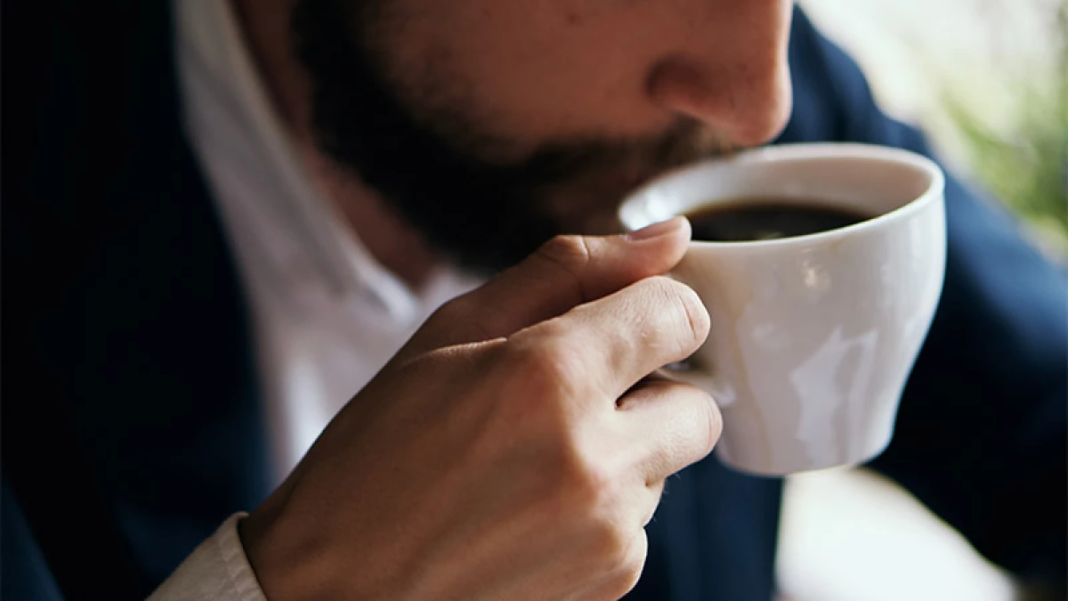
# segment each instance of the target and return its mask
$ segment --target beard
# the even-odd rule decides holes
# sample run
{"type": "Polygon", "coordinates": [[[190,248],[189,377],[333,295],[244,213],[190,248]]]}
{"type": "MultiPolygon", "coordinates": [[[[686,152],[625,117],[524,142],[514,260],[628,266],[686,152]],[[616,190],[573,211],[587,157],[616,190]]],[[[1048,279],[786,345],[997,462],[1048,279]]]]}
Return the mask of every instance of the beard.
{"type": "Polygon", "coordinates": [[[590,233],[580,214],[598,210],[611,215],[627,189],[665,170],[727,149],[722,139],[693,120],[682,118],[659,136],[636,139],[610,139],[587,136],[547,141],[522,157],[503,162],[486,160],[511,142],[487,133],[491,130],[473,114],[461,94],[451,93],[447,108],[414,97],[402,102],[398,84],[388,74],[383,51],[368,43],[381,23],[384,0],[297,0],[291,23],[296,53],[311,82],[312,123],[318,148],[381,195],[387,204],[419,232],[431,246],[451,260],[470,269],[489,273],[518,262],[555,234],[590,233]],[[617,174],[627,174],[624,187],[600,183],[620,180],[617,174]]]}

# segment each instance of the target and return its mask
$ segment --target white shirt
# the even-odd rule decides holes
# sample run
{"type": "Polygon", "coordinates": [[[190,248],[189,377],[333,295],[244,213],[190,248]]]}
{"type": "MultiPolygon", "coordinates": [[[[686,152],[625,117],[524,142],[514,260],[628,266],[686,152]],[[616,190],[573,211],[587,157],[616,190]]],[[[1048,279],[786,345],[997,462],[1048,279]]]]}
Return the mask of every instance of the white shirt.
{"type": "MultiPolygon", "coordinates": [[[[359,391],[441,303],[478,285],[477,279],[446,268],[437,274],[421,294],[416,294],[374,260],[331,206],[313,187],[257,73],[228,0],[175,0],[176,42],[186,130],[205,173],[224,222],[252,308],[257,356],[275,471],[278,482],[293,468],[332,417],[359,391]]],[[[236,534],[236,515],[184,562],[179,569],[152,597],[158,601],[184,599],[263,599],[236,534]]]]}

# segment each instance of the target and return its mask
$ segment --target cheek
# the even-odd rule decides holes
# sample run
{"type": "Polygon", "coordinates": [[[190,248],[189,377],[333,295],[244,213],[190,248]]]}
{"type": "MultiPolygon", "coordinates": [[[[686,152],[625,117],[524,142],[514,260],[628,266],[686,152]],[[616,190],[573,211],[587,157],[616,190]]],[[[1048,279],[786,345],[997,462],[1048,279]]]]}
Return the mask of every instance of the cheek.
{"type": "Polygon", "coordinates": [[[507,139],[519,155],[547,140],[586,135],[625,137],[647,135],[669,124],[671,118],[649,103],[646,92],[647,74],[669,39],[677,39],[682,31],[672,31],[658,2],[627,0],[458,0],[446,3],[436,1],[417,18],[404,18],[385,44],[393,77],[403,84],[406,104],[426,115],[442,114],[460,116],[483,135],[507,139]]]}
{"type": "MultiPolygon", "coordinates": [[[[650,93],[650,78],[660,64],[680,58],[705,75],[704,101],[717,94],[724,104],[740,104],[752,107],[747,119],[759,113],[772,123],[788,104],[788,75],[785,68],[785,40],[790,4],[785,0],[430,0],[398,0],[392,3],[394,17],[382,42],[390,73],[402,84],[404,102],[428,123],[441,114],[462,122],[468,136],[496,139],[494,160],[505,160],[524,155],[545,141],[587,136],[618,138],[650,136],[662,131],[684,112],[658,102],[650,93]]],[[[690,115],[719,128],[716,115],[690,115]]],[[[736,118],[721,111],[724,123],[736,118]]]]}
{"type": "Polygon", "coordinates": [[[562,138],[577,136],[640,137],[661,130],[671,119],[649,103],[645,85],[649,70],[666,48],[666,41],[680,34],[660,13],[659,0],[642,1],[596,0],[566,1],[537,3],[543,8],[518,15],[519,7],[526,2],[502,2],[511,6],[513,14],[502,27],[492,29],[484,47],[472,42],[465,54],[472,58],[468,65],[479,78],[476,89],[486,98],[501,127],[520,140],[562,138]]]}

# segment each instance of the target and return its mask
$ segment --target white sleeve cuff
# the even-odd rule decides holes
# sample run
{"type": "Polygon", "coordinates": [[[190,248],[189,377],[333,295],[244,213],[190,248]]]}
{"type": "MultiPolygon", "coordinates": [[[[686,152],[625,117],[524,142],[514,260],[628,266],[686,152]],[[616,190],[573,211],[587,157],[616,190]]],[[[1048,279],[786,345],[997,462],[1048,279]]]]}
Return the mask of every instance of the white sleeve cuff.
{"type": "Polygon", "coordinates": [[[213,536],[203,542],[150,597],[148,601],[267,601],[264,594],[247,559],[238,534],[237,523],[248,514],[238,512],[226,520],[213,536]]]}

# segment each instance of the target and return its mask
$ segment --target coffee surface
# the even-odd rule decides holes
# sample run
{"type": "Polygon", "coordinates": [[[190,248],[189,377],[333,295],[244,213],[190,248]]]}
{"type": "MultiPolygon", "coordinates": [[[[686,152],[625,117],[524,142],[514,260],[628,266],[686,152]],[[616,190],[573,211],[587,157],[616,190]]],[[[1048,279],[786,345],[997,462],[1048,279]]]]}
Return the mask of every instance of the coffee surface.
{"type": "Polygon", "coordinates": [[[827,203],[816,201],[786,201],[774,198],[744,198],[736,200],[722,201],[685,214],[693,226],[693,240],[721,242],[736,242],[777,239],[812,234],[844,227],[868,220],[871,216],[848,209],[827,206],[827,203]]]}

